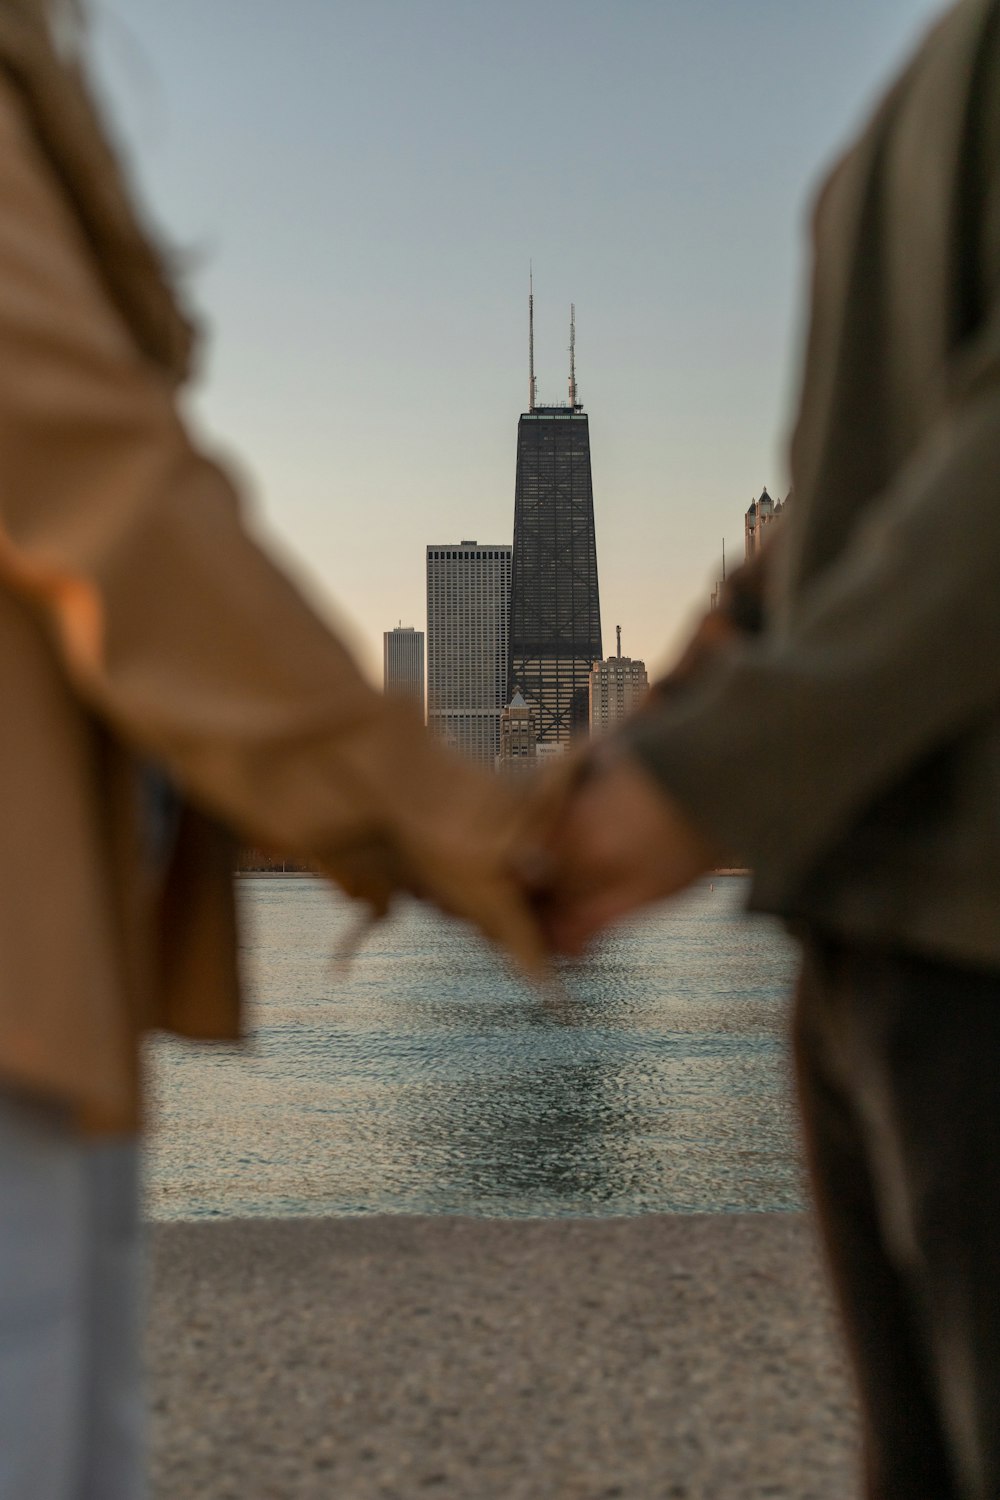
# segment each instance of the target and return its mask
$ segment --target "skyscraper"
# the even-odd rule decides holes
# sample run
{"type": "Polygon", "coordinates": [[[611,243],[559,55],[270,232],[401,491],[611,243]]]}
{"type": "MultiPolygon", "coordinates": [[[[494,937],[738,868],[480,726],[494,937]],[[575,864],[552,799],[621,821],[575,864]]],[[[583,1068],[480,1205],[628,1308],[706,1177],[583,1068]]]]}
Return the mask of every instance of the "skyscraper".
{"type": "Polygon", "coordinates": [[[537,759],[537,713],[518,691],[500,714],[500,740],[499,769],[509,774],[532,769],[537,759]]]}
{"type": "Polygon", "coordinates": [[[418,706],[422,718],[424,714],[424,634],[411,626],[400,626],[384,633],[384,690],[386,694],[410,697],[418,706]]]}
{"type": "Polygon", "coordinates": [[[782,501],[775,502],[769,494],[765,485],[760,497],[753,499],[745,517],[745,557],[747,561],[756,554],[765,543],[765,532],[770,525],[782,517],[784,506],[782,501]]]}
{"type": "Polygon", "coordinates": [[[506,699],[511,562],[511,545],[479,545],[475,540],[453,545],[427,546],[427,600],[428,724],[432,731],[470,758],[494,766],[500,749],[500,715],[506,699]]]}
{"type": "Polygon", "coordinates": [[[507,700],[519,690],[539,711],[539,744],[565,743],[588,728],[590,671],[594,662],[602,657],[602,647],[588,417],[577,399],[575,372],[575,313],[571,313],[571,360],[568,405],[537,406],[533,351],[533,297],[529,297],[529,410],[520,417],[518,429],[507,700]]]}
{"type": "Polygon", "coordinates": [[[621,626],[617,630],[618,651],[616,655],[604,661],[595,661],[589,679],[589,727],[592,736],[603,734],[615,728],[642,704],[649,691],[647,670],[644,661],[621,656],[621,626]]]}

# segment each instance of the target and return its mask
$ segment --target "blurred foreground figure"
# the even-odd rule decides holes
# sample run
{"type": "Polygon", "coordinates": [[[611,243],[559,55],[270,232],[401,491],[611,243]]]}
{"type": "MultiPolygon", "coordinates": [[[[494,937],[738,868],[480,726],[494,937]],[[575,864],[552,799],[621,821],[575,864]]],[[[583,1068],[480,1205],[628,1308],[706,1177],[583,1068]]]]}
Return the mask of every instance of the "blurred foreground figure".
{"type": "Polygon", "coordinates": [[[505,869],[496,790],[430,744],[415,716],[368,688],[333,637],[243,531],[230,481],[192,446],[177,415],[174,392],[187,373],[191,335],[140,227],[77,74],[53,50],[41,4],[0,0],[0,811],[4,855],[0,894],[0,1495],[3,1500],[132,1500],[143,1493],[136,1292],[137,1187],[133,1135],[139,1119],[138,1041],[142,1029],[158,1025],[192,1038],[235,1037],[239,1031],[232,879],[236,833],[298,853],[381,912],[396,888],[412,890],[475,922],[528,968],[538,960],[535,926],[505,869]]]}
{"type": "Polygon", "coordinates": [[[752,906],[784,916],[805,941],[795,1027],[801,1101],[815,1192],[858,1375],[867,1430],[867,1493],[873,1497],[995,1497],[1000,1495],[1000,810],[1000,3],[963,0],[935,28],[824,187],[816,208],[811,330],[792,457],[793,501],[756,577],[739,578],[721,612],[707,619],[680,668],[608,751],[586,762],[561,824],[549,917],[553,941],[573,952],[616,916],[681,888],[726,856],[754,867],[752,906]]]}

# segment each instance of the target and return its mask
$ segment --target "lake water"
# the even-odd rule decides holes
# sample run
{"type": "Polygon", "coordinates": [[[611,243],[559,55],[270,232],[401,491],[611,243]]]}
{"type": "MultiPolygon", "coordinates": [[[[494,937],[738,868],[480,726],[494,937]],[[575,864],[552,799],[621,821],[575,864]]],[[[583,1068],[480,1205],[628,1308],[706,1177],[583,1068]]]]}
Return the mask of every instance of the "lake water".
{"type": "Polygon", "coordinates": [[[333,972],[331,953],[356,916],[320,882],[300,879],[243,879],[244,956],[252,1001],[252,1039],[244,1049],[157,1041],[150,1049],[154,1104],[148,1172],[148,1212],[156,1218],[391,1212],[497,1215],[607,1215],[659,1211],[791,1210],[801,1206],[802,1191],[784,1035],[794,949],[775,925],[742,915],[745,879],[720,876],[673,904],[604,938],[587,962],[565,966],[566,1001],[553,1004],[506,974],[496,957],[465,929],[412,905],[371,934],[346,976],[333,972]]]}

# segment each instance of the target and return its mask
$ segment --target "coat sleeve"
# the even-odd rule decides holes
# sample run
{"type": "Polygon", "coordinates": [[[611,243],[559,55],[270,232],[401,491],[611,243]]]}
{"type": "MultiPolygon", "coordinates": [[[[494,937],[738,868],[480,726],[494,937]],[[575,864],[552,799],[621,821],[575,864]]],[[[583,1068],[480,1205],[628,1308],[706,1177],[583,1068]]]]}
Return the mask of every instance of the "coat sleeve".
{"type": "Polygon", "coordinates": [[[320,745],[376,730],[382,704],[345,653],[245,531],[233,487],[221,469],[197,451],[184,430],[169,383],[141,357],[106,296],[72,216],[6,90],[0,93],[0,565],[5,581],[43,612],[73,683],[88,705],[143,751],[165,762],[182,784],[246,831],[305,849],[333,837],[372,811],[360,787],[334,775],[319,796],[320,745]]]}
{"type": "Polygon", "coordinates": [[[498,808],[484,777],[432,744],[413,710],[385,699],[364,681],[349,656],[244,528],[231,481],[188,439],[169,384],[141,357],[104,290],[75,222],[9,91],[0,87],[0,582],[40,614],[77,695],[122,739],[165,766],[186,794],[244,835],[314,859],[345,886],[382,906],[398,880],[474,921],[529,962],[538,958],[533,927],[502,870],[496,830],[498,808]]]}
{"type": "Polygon", "coordinates": [[[945,410],[911,459],[873,503],[844,550],[797,601],[792,621],[722,646],[688,689],[627,727],[622,741],[704,830],[755,868],[762,903],[781,910],[813,867],[849,832],[871,803],[924,759],[1000,712],[1000,283],[1000,158],[993,152],[981,220],[986,307],[978,332],[959,352],[950,371],[951,395],[945,410]]]}

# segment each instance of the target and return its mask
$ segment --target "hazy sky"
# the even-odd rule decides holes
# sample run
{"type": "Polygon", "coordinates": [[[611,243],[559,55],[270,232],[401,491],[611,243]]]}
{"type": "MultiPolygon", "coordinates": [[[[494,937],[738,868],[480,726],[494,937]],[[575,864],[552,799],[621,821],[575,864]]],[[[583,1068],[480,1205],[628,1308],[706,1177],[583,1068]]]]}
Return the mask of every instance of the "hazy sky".
{"type": "Polygon", "coordinates": [[[526,294],[529,257],[534,261],[539,400],[566,399],[569,302],[577,304],[578,389],[590,415],[605,650],[623,624],[625,652],[662,665],[693,609],[707,601],[725,536],[730,556],[742,553],[742,512],[762,485],[785,494],[784,447],[795,387],[806,208],[818,177],[938,6],[924,0],[438,0],[99,0],[94,51],[118,125],[157,221],[193,263],[188,286],[210,334],[196,406],[205,427],[241,469],[254,504],[300,576],[337,605],[366,668],[380,675],[382,630],[398,622],[424,625],[424,544],[463,539],[511,540],[516,424],[527,398],[526,294]]]}

